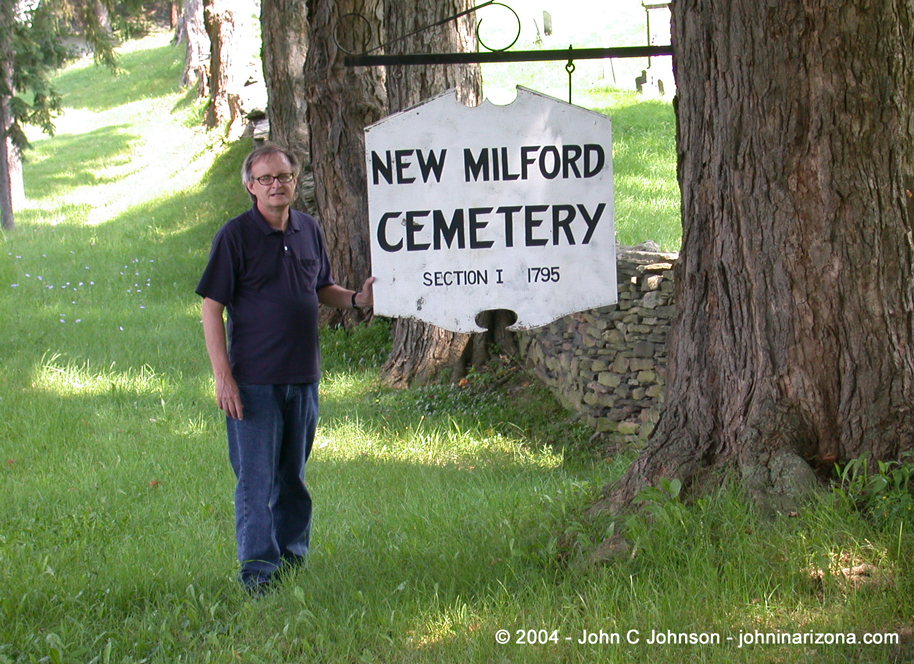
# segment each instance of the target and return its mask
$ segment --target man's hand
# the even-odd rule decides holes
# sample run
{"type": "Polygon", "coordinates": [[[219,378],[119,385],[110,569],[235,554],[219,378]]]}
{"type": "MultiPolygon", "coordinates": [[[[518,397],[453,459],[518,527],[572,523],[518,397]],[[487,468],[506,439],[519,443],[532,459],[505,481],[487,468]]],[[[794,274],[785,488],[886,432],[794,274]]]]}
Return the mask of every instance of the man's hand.
{"type": "Polygon", "coordinates": [[[361,290],[357,292],[342,287],[336,284],[332,284],[317,291],[318,298],[321,304],[332,307],[344,309],[352,308],[354,295],[355,305],[359,308],[364,308],[373,306],[373,289],[374,277],[369,277],[364,283],[361,290]]]}
{"type": "Polygon", "coordinates": [[[225,412],[228,417],[239,420],[243,420],[243,408],[237,383],[231,375],[221,376],[216,378],[216,399],[218,407],[225,412]]]}
{"type": "Polygon", "coordinates": [[[211,362],[216,386],[216,399],[218,407],[228,416],[239,420],[243,418],[243,409],[237,384],[232,374],[228,355],[223,314],[225,307],[220,303],[209,298],[204,298],[202,306],[202,321],[207,351],[211,362]]]}
{"type": "Polygon", "coordinates": [[[373,306],[373,284],[376,278],[372,276],[365,281],[360,291],[356,294],[355,299],[356,305],[360,308],[365,308],[373,306]]]}

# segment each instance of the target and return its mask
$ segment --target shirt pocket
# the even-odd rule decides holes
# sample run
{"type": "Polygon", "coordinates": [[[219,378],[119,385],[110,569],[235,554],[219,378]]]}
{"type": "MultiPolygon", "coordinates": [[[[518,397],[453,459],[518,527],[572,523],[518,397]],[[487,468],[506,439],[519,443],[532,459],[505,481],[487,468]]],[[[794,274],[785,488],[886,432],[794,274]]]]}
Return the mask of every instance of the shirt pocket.
{"type": "Polygon", "coordinates": [[[304,292],[313,292],[315,287],[320,267],[320,262],[315,259],[295,259],[294,264],[293,287],[301,290],[304,292]]]}

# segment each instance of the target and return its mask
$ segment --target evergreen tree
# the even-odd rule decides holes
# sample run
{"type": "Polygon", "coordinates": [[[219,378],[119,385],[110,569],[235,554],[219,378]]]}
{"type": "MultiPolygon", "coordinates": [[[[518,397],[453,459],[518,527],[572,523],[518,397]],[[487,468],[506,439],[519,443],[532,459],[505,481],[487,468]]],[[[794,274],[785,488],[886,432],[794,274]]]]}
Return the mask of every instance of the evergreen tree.
{"type": "Polygon", "coordinates": [[[15,192],[21,189],[21,154],[29,146],[24,130],[25,125],[37,126],[50,135],[54,130],[53,118],[61,109],[61,98],[50,83],[50,76],[74,54],[64,41],[68,37],[80,35],[93,53],[97,63],[115,68],[115,36],[117,29],[125,30],[127,17],[136,15],[143,6],[138,0],[117,3],[112,0],[6,0],[0,4],[0,133],[0,207],[3,228],[12,228],[15,192]]]}

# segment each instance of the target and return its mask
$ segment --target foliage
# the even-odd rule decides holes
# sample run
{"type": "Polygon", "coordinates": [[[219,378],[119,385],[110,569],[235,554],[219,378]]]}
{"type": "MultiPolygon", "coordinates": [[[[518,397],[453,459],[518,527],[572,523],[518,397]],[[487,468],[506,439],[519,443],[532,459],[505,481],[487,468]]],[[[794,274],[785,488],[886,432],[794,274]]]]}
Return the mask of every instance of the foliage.
{"type": "Polygon", "coordinates": [[[0,96],[9,97],[13,122],[9,132],[14,144],[22,150],[29,145],[21,125],[29,124],[39,127],[49,134],[53,133],[53,116],[61,110],[60,97],[48,81],[48,73],[54,71],[66,61],[70,53],[60,40],[56,17],[47,11],[47,4],[39,4],[25,15],[22,20],[14,21],[12,28],[12,45],[14,56],[12,71],[12,91],[0,77],[0,96]],[[31,98],[29,102],[22,93],[29,93],[31,98]],[[14,90],[21,94],[14,95],[14,90]]]}
{"type": "Polygon", "coordinates": [[[868,454],[835,466],[838,483],[834,490],[835,494],[848,506],[853,508],[880,526],[910,522],[914,511],[914,485],[911,480],[914,475],[914,453],[904,453],[899,461],[887,461],[871,460],[868,454]]]}
{"type": "Polygon", "coordinates": [[[635,503],[644,505],[644,511],[655,519],[668,525],[676,524],[684,525],[686,510],[681,500],[682,482],[678,479],[659,478],[659,486],[644,488],[635,499],[635,503]]]}
{"type": "MultiPolygon", "coordinates": [[[[609,61],[578,61],[574,76],[574,103],[611,116],[613,137],[614,215],[619,244],[630,246],[653,240],[664,251],[678,251],[681,244],[680,195],[676,172],[675,117],[670,99],[646,99],[632,90],[634,78],[645,66],[643,58],[609,61]],[[609,83],[605,68],[611,67],[613,83],[609,83]]],[[[539,3],[526,0],[512,5],[522,17],[522,34],[517,49],[564,48],[572,38],[576,47],[599,47],[644,44],[644,8],[635,0],[576,0],[551,8],[557,27],[561,26],[565,34],[557,33],[545,43],[540,40],[537,13],[543,11],[539,3]]],[[[507,104],[515,98],[515,87],[519,84],[561,99],[567,99],[567,76],[563,62],[484,64],[482,70],[485,97],[507,104]]],[[[478,13],[492,35],[483,35],[495,44],[509,43],[517,22],[506,10],[484,9],[478,13]]]]}
{"type": "Polygon", "coordinates": [[[12,89],[0,78],[0,97],[9,97],[13,124],[7,131],[14,144],[22,151],[30,146],[23,126],[32,125],[51,135],[54,131],[53,119],[61,110],[61,97],[48,78],[77,53],[66,43],[67,39],[79,36],[92,52],[95,62],[116,70],[115,40],[118,35],[135,36],[137,32],[130,18],[140,13],[143,3],[138,0],[42,0],[30,4],[21,3],[19,15],[14,18],[11,32],[12,72],[12,89]],[[96,9],[103,6],[111,19],[111,26],[103,25],[96,9]]]}

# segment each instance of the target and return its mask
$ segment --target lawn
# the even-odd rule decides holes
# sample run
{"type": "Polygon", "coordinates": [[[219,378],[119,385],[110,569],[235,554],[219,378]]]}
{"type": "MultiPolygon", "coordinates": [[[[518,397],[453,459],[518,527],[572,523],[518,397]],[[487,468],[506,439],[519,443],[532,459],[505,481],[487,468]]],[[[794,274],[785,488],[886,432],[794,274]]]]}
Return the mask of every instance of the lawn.
{"type": "MultiPolygon", "coordinates": [[[[588,431],[528,377],[497,385],[499,367],[472,375],[467,385],[392,391],[379,386],[376,375],[390,344],[384,320],[353,331],[325,330],[322,417],[307,480],[315,496],[314,549],[306,566],[287,575],[272,595],[252,600],[235,583],[231,476],[193,291],[217,226],[249,203],[236,175],[248,144],[228,144],[196,127],[199,110],[175,84],[180,54],[161,34],[128,45],[119,77],[80,62],[59,75],[66,108],[54,138],[36,138],[25,173],[29,204],[3,239],[0,255],[0,492],[0,663],[221,662],[423,663],[430,662],[899,662],[912,660],[912,545],[905,491],[880,491],[867,503],[863,484],[849,477],[842,490],[823,494],[798,513],[770,519],[757,514],[724,476],[716,489],[685,504],[673,490],[644,494],[644,511],[626,520],[584,519],[584,510],[632,458],[633,451],[606,458],[588,431]],[[625,527],[632,547],[606,565],[588,563],[603,537],[625,527]],[[870,634],[902,643],[857,644],[870,634]]],[[[615,121],[618,189],[634,219],[674,212],[667,198],[676,190],[671,171],[654,163],[655,152],[673,166],[671,106],[606,90],[598,94],[615,121]]],[[[634,231],[626,243],[657,238],[634,231]]]]}

